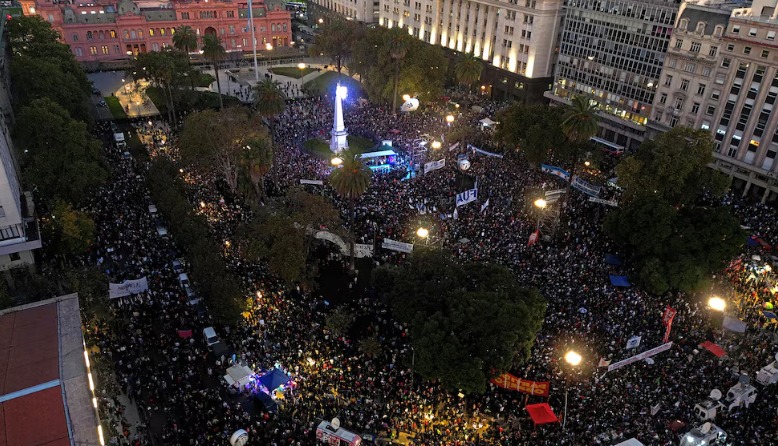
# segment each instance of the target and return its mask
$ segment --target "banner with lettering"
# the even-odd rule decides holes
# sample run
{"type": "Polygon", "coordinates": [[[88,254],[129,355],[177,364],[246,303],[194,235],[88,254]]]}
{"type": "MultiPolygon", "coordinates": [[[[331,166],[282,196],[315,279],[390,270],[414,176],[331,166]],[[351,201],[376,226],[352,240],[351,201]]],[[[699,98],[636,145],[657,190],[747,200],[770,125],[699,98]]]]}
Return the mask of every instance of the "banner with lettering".
{"type": "Polygon", "coordinates": [[[385,238],[383,241],[382,246],[383,248],[395,251],[407,253],[412,253],[414,245],[412,244],[396,241],[391,239],[385,238]]]}
{"type": "Polygon", "coordinates": [[[467,190],[456,195],[456,207],[464,205],[477,200],[478,198],[478,188],[467,190]]]}
{"type": "Polygon", "coordinates": [[[146,277],[134,280],[126,280],[120,283],[109,283],[109,299],[118,298],[128,296],[128,295],[140,293],[148,290],[148,283],[146,277]]]}
{"type": "Polygon", "coordinates": [[[475,146],[468,144],[467,147],[474,152],[477,153],[492,157],[502,158],[505,157],[501,154],[496,153],[487,151],[475,146]]]}
{"type": "Polygon", "coordinates": [[[490,380],[493,384],[506,389],[513,390],[531,395],[547,397],[549,394],[549,382],[541,382],[528,380],[520,378],[508,373],[503,374],[490,380]]]}
{"type": "Polygon", "coordinates": [[[444,167],[445,167],[445,158],[442,159],[437,161],[435,161],[429,162],[424,164],[424,172],[425,174],[432,171],[440,169],[444,167]]]}
{"type": "Polygon", "coordinates": [[[354,254],[356,258],[372,257],[374,248],[372,244],[364,244],[354,243],[354,254]]]}
{"type": "Polygon", "coordinates": [[[575,176],[571,184],[571,187],[577,189],[586,194],[590,196],[596,197],[600,194],[601,188],[600,186],[596,186],[584,180],[577,176],[575,176]]]}
{"type": "Polygon", "coordinates": [[[612,371],[633,363],[647,358],[670,349],[672,346],[673,342],[668,342],[652,349],[643,352],[639,354],[618,362],[608,365],[608,372],[612,371]]]}

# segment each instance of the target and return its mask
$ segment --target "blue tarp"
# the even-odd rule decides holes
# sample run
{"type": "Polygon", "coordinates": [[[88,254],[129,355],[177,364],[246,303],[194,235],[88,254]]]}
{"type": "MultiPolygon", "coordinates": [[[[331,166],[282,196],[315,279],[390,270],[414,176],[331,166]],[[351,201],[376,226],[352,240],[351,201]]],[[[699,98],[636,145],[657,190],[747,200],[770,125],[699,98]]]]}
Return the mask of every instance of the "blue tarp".
{"type": "Polygon", "coordinates": [[[763,312],[764,316],[768,319],[776,319],[776,315],[774,312],[763,310],[763,312]]]}
{"type": "Polygon", "coordinates": [[[631,283],[628,281],[626,276],[609,275],[611,276],[609,276],[611,284],[618,287],[631,287],[631,283]]]}
{"type": "Polygon", "coordinates": [[[617,256],[612,254],[605,254],[605,263],[611,265],[617,266],[621,266],[623,263],[620,257],[617,256]]]}
{"type": "Polygon", "coordinates": [[[749,236],[746,241],[747,246],[751,246],[752,247],[756,246],[760,246],[759,242],[757,241],[755,237],[753,237],[749,236]]]}
{"type": "Polygon", "coordinates": [[[285,384],[290,381],[290,377],[280,369],[276,368],[270,372],[260,377],[259,380],[263,386],[270,390],[273,390],[285,384]]]}

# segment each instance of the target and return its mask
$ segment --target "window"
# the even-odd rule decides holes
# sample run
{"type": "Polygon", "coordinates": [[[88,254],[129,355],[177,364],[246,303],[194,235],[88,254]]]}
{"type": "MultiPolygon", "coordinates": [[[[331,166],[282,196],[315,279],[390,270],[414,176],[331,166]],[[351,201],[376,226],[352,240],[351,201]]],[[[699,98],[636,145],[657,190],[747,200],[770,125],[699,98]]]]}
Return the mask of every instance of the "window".
{"type": "Polygon", "coordinates": [[[762,58],[768,58],[769,56],[769,51],[767,50],[762,50],[761,55],[762,58]]]}
{"type": "Polygon", "coordinates": [[[98,51],[96,46],[90,46],[90,54],[93,56],[97,55],[98,51]]]}
{"type": "Polygon", "coordinates": [[[696,65],[697,64],[688,62],[685,64],[684,71],[691,73],[694,73],[696,69],[696,65]]]}
{"type": "Polygon", "coordinates": [[[669,75],[667,75],[665,79],[664,85],[666,86],[670,86],[672,83],[673,76],[669,75]]]}
{"type": "Polygon", "coordinates": [[[757,33],[757,29],[755,28],[751,28],[750,27],[748,36],[752,37],[756,36],[757,33]]]}
{"type": "Polygon", "coordinates": [[[75,49],[75,53],[77,57],[81,57],[83,56],[83,52],[82,48],[78,47],[76,48],[75,49]]]}
{"type": "Polygon", "coordinates": [[[117,38],[117,34],[115,30],[111,30],[110,33],[110,38],[115,39],[117,38]]]}
{"type": "Polygon", "coordinates": [[[149,31],[149,35],[150,37],[154,37],[155,33],[154,29],[152,28],[150,28],[149,31]]]}
{"type": "Polygon", "coordinates": [[[103,45],[102,47],[101,45],[101,51],[103,55],[108,55],[109,53],[109,47],[107,45],[103,45]]]}
{"type": "Polygon", "coordinates": [[[675,43],[675,48],[677,49],[681,49],[683,44],[683,40],[681,39],[677,39],[675,43]]]}
{"type": "Polygon", "coordinates": [[[682,79],[681,88],[682,91],[688,91],[689,84],[689,80],[687,79],[682,79]]]}
{"type": "Polygon", "coordinates": [[[714,57],[715,57],[717,53],[718,47],[714,46],[711,46],[709,49],[709,56],[714,57]]]}
{"type": "Polygon", "coordinates": [[[18,253],[13,253],[9,254],[10,261],[19,261],[20,259],[20,254],[18,253]]]}
{"type": "Polygon", "coordinates": [[[775,40],[776,32],[774,31],[768,31],[767,36],[766,34],[766,39],[771,41],[775,40]]]}
{"type": "Polygon", "coordinates": [[[235,29],[234,25],[230,25],[229,28],[229,33],[231,34],[235,34],[235,29]]]}
{"type": "Polygon", "coordinates": [[[696,53],[700,52],[701,46],[702,45],[698,42],[692,42],[691,46],[690,51],[696,53]]]}
{"type": "Polygon", "coordinates": [[[663,93],[662,93],[659,100],[659,103],[663,105],[666,103],[667,98],[667,94],[663,93]]]}
{"type": "Polygon", "coordinates": [[[716,75],[715,82],[717,84],[724,84],[725,80],[725,74],[720,73],[716,75]]]}
{"type": "Polygon", "coordinates": [[[73,42],[77,42],[78,40],[78,34],[75,34],[75,32],[72,36],[72,40],[73,42]]]}
{"type": "Polygon", "coordinates": [[[731,43],[726,45],[728,46],[726,47],[727,51],[734,51],[735,45],[731,43]]]}
{"type": "Polygon", "coordinates": [[[724,68],[729,68],[731,64],[731,59],[727,58],[723,58],[721,63],[721,67],[724,68]]]}
{"type": "Polygon", "coordinates": [[[706,110],[706,115],[712,116],[715,112],[716,108],[715,106],[709,105],[706,110]]]}
{"type": "Polygon", "coordinates": [[[697,94],[700,95],[704,95],[706,87],[706,84],[701,83],[699,84],[698,85],[697,94]]]}
{"type": "Polygon", "coordinates": [[[747,46],[743,48],[743,54],[749,55],[751,52],[751,47],[747,46]]]}
{"type": "Polygon", "coordinates": [[[679,110],[683,108],[684,103],[684,99],[679,97],[674,100],[673,108],[679,110]]]}
{"type": "Polygon", "coordinates": [[[711,73],[711,68],[709,67],[703,67],[702,72],[703,77],[709,77],[711,73]]]}
{"type": "Polygon", "coordinates": [[[514,27],[510,26],[505,26],[505,31],[504,29],[505,34],[509,35],[513,35],[514,33],[514,27]]]}
{"type": "Polygon", "coordinates": [[[234,18],[234,11],[227,11],[226,13],[226,17],[229,18],[234,18]]]}
{"type": "Polygon", "coordinates": [[[668,67],[674,69],[676,66],[676,59],[672,58],[668,58],[668,62],[667,63],[668,67]]]}
{"type": "Polygon", "coordinates": [[[738,25],[733,25],[732,29],[732,33],[737,34],[738,34],[740,30],[740,26],[738,25]]]}
{"type": "Polygon", "coordinates": [[[190,15],[189,12],[182,12],[181,14],[181,18],[185,20],[189,20],[190,19],[190,15]]]}
{"type": "Polygon", "coordinates": [[[86,39],[89,41],[93,40],[93,33],[91,31],[87,31],[86,35],[86,39]]]}

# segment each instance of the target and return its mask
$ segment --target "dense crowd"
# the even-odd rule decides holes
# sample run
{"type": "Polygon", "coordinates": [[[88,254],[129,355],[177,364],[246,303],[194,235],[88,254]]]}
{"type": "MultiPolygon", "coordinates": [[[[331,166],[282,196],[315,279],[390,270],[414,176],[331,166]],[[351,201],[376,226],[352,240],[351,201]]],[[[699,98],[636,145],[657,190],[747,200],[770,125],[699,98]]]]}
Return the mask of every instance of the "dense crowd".
{"type": "MultiPolygon", "coordinates": [[[[93,257],[113,282],[146,276],[150,291],[112,302],[113,321],[88,327],[87,338],[113,360],[121,390],[135,402],[148,421],[146,441],[154,437],[158,444],[224,445],[232,432],[243,427],[255,445],[314,445],[316,422],[338,416],[343,426],[355,432],[401,440],[412,434],[416,445],[567,445],[613,444],[632,436],[651,446],[678,444],[670,422],[676,420],[699,426],[691,411],[714,387],[725,391],[738,380],[738,371],[753,373],[773,359],[775,329],[750,312],[746,334],[735,335],[713,328],[704,302],[682,295],[651,296],[636,288],[616,288],[608,280],[609,274],[630,274],[628,267],[605,264],[605,253],[619,254],[600,231],[607,208],[574,191],[554,239],[529,246],[527,240],[535,225],[535,212],[528,203],[528,192],[564,188],[559,179],[531,168],[518,157],[499,158],[445,145],[436,153],[418,143],[452,132],[443,118],[448,110],[434,107],[410,114],[394,115],[384,108],[354,101],[345,107],[348,131],[378,141],[391,140],[403,165],[446,158],[446,168],[410,177],[404,168],[373,176],[373,184],[357,204],[357,216],[351,230],[362,243],[379,243],[383,237],[413,243],[415,230],[423,223],[431,228],[431,241],[448,247],[461,259],[496,261],[512,268],[523,285],[538,287],[549,302],[546,318],[529,360],[512,373],[523,378],[552,382],[548,402],[561,419],[565,390],[569,388],[569,407],[564,431],[559,424],[534,427],[524,409],[525,395],[491,386],[485,394],[461,396],[413,376],[407,328],[395,322],[384,305],[369,293],[354,296],[348,310],[368,321],[366,330],[381,340],[381,352],[372,356],[360,350],[355,338],[334,335],[325,328],[325,317],[332,309],[323,296],[282,285],[262,264],[246,262],[227,250],[226,260],[243,281],[249,301],[243,320],[230,331],[218,329],[236,355],[215,356],[197,334],[212,322],[199,306],[190,304],[171,262],[180,257],[178,246],[156,229],[163,223],[150,210],[144,179],[146,167],[105,142],[113,177],[90,206],[99,234],[93,257]],[[244,363],[261,373],[279,365],[290,374],[293,384],[279,400],[281,409],[273,413],[251,396],[231,390],[220,377],[232,362],[244,363]],[[671,337],[673,347],[650,362],[642,361],[606,374],[599,361],[619,361],[631,355],[624,347],[630,336],[642,336],[640,351],[663,343],[662,314],[667,304],[678,310],[671,337]],[[454,197],[465,184],[478,185],[479,201],[455,209],[454,197]],[[563,367],[561,357],[571,347],[581,352],[586,361],[577,369],[563,367]],[[697,346],[706,339],[715,340],[729,355],[719,360],[697,346]],[[467,156],[472,165],[465,175],[455,167],[460,156],[467,156]],[[180,337],[179,330],[193,330],[194,337],[180,337]]],[[[301,143],[311,137],[326,137],[332,121],[331,103],[326,97],[291,101],[275,127],[280,186],[285,189],[304,179],[327,179],[329,164],[300,150],[301,143]]],[[[720,415],[716,421],[736,444],[778,444],[775,386],[762,388],[753,406],[720,415]]],[[[251,219],[249,208],[222,196],[223,188],[215,177],[188,178],[191,205],[204,208],[215,238],[228,241],[239,222],[251,219]]],[[[738,217],[770,243],[778,242],[775,208],[738,202],[730,197],[738,217]]],[[[175,135],[161,122],[137,122],[136,129],[147,143],[150,156],[175,156],[175,135]]],[[[738,293],[758,292],[762,298],[770,298],[737,262],[718,280],[738,293]]],[[[477,111],[460,109],[453,127],[474,126],[505,104],[483,101],[477,111]]],[[[384,250],[376,252],[375,262],[401,262],[404,255],[384,250]]],[[[347,205],[326,189],[327,195],[345,212],[347,205]]],[[[751,252],[739,260],[748,265],[751,252]]],[[[531,396],[530,403],[546,400],[531,396]]]]}

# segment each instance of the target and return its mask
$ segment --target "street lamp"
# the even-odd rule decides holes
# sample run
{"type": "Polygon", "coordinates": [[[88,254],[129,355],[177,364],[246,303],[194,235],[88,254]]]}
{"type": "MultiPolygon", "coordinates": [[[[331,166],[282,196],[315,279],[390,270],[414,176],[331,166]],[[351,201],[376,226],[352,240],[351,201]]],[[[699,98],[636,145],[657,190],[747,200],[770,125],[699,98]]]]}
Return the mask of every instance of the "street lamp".
{"type": "Polygon", "coordinates": [[[300,90],[302,94],[302,92],[304,81],[303,81],[305,74],[305,70],[306,66],[304,63],[300,63],[299,62],[298,67],[301,71],[300,84],[300,90]]]}
{"type": "Polygon", "coordinates": [[[590,164],[590,160],[589,162],[588,160],[584,162],[584,165],[587,167],[589,167],[591,163],[590,164]]]}
{"type": "Polygon", "coordinates": [[[455,119],[453,115],[452,114],[448,114],[445,119],[447,123],[449,126],[453,123],[455,119]]]}
{"type": "Polygon", "coordinates": [[[412,97],[408,94],[404,94],[402,97],[402,98],[404,102],[408,102],[411,98],[412,97]]]}
{"type": "Polygon", "coordinates": [[[423,227],[420,227],[417,231],[417,235],[422,238],[427,239],[429,236],[429,230],[423,227]]]}
{"type": "Polygon", "coordinates": [[[538,208],[542,210],[543,208],[544,210],[547,205],[547,204],[546,200],[542,198],[539,198],[535,200],[533,204],[538,208]]]}
{"type": "Polygon", "coordinates": [[[268,51],[268,63],[269,67],[272,67],[272,57],[270,52],[273,50],[273,47],[271,43],[266,43],[265,46],[266,51],[268,51]]]}
{"type": "Polygon", "coordinates": [[[337,156],[336,156],[331,159],[331,164],[336,167],[340,166],[343,162],[343,159],[337,156]]]}
{"type": "MultiPolygon", "coordinates": [[[[565,354],[564,359],[569,365],[573,367],[577,366],[581,363],[582,359],[581,355],[574,351],[570,350],[565,354]]],[[[569,385],[568,380],[566,374],[565,385],[565,404],[564,408],[563,429],[564,431],[566,428],[566,421],[568,409],[568,395],[569,385]]]]}
{"type": "Polygon", "coordinates": [[[431,145],[432,149],[434,149],[436,150],[441,148],[441,142],[436,140],[437,141],[433,141],[431,145]]]}
{"type": "Polygon", "coordinates": [[[726,308],[726,302],[721,298],[716,296],[712,296],[708,301],[708,307],[715,311],[724,312],[726,308]]]}

